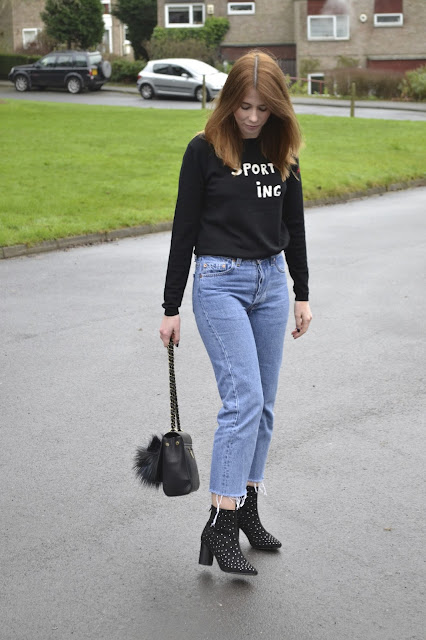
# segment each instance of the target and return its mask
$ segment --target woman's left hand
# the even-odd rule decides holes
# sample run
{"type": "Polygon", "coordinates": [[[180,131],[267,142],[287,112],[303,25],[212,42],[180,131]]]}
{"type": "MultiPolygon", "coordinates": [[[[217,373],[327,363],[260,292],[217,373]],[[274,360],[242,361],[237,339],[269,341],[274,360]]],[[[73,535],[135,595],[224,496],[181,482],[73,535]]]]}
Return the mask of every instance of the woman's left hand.
{"type": "Polygon", "coordinates": [[[310,323],[312,319],[312,315],[308,301],[296,301],[294,307],[294,313],[295,317],[296,329],[292,333],[293,338],[296,339],[302,336],[308,330],[310,323]]]}

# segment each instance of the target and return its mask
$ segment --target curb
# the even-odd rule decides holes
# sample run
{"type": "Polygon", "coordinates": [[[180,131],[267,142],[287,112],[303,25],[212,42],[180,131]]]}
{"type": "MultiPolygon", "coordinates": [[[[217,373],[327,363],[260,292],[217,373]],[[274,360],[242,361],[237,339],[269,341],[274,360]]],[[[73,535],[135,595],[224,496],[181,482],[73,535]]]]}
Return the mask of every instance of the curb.
{"type": "MultiPolygon", "coordinates": [[[[172,230],[172,221],[161,223],[124,228],[105,232],[101,232],[69,237],[47,241],[31,246],[20,244],[0,247],[0,260],[48,252],[68,249],[80,246],[110,242],[120,239],[167,231],[172,230]]],[[[376,187],[361,191],[357,191],[346,195],[305,201],[305,208],[309,208],[349,202],[355,200],[396,191],[426,186],[426,179],[418,179],[411,181],[392,184],[386,187],[376,187]]]]}
{"type": "MultiPolygon", "coordinates": [[[[355,109],[361,109],[365,108],[374,109],[397,110],[415,111],[417,112],[426,113],[426,102],[394,101],[381,101],[355,100],[355,109]]],[[[350,100],[346,99],[337,99],[309,96],[291,96],[291,100],[293,104],[324,106],[329,106],[350,109],[350,100]]],[[[106,83],[101,90],[104,92],[127,93],[128,94],[139,95],[138,89],[132,86],[118,85],[113,85],[106,83]]],[[[0,86],[12,87],[10,81],[0,79],[0,86]]]]}

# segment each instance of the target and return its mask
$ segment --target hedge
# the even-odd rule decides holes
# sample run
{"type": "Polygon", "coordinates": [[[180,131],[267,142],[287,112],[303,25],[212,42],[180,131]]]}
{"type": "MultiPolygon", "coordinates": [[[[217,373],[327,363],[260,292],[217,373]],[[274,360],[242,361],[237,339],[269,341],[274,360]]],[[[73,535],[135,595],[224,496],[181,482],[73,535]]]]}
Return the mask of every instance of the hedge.
{"type": "Polygon", "coordinates": [[[228,19],[222,18],[208,17],[203,27],[193,28],[173,28],[155,27],[152,35],[152,41],[163,41],[167,40],[176,41],[183,41],[188,39],[195,40],[199,40],[203,42],[208,46],[219,46],[230,27],[228,19]]]}
{"type": "Polygon", "coordinates": [[[0,79],[7,79],[8,75],[12,67],[25,64],[30,64],[35,62],[40,59],[41,56],[37,55],[10,54],[0,54],[0,79]]]}
{"type": "Polygon", "coordinates": [[[112,72],[110,80],[112,82],[116,82],[128,84],[132,84],[136,83],[138,74],[146,65],[146,60],[131,61],[123,58],[119,58],[111,61],[112,67],[112,72]]]}
{"type": "Polygon", "coordinates": [[[399,86],[403,77],[402,73],[368,69],[352,68],[340,68],[329,71],[325,75],[325,81],[328,93],[332,95],[347,96],[351,96],[351,85],[353,81],[356,86],[356,96],[359,98],[367,98],[372,97],[384,99],[390,99],[400,97],[400,91],[399,86]]]}

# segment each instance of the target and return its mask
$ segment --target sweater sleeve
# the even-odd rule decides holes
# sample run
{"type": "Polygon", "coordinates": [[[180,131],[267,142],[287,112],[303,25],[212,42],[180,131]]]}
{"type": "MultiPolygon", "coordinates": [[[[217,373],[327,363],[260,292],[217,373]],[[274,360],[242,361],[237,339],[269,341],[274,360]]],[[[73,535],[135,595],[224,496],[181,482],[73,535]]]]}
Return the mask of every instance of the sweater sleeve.
{"type": "Polygon", "coordinates": [[[301,301],[307,301],[309,297],[308,279],[309,275],[307,260],[302,185],[299,167],[297,163],[293,168],[287,180],[287,188],[284,196],[283,209],[283,218],[290,236],[289,244],[284,251],[290,274],[294,284],[293,288],[295,295],[295,299],[301,301]]]}
{"type": "Polygon", "coordinates": [[[193,250],[196,242],[204,197],[204,181],[199,143],[196,147],[193,140],[188,146],[183,158],[180,174],[178,194],[175,211],[168,264],[164,292],[164,300],[163,307],[167,316],[178,315],[189,273],[193,250]]]}

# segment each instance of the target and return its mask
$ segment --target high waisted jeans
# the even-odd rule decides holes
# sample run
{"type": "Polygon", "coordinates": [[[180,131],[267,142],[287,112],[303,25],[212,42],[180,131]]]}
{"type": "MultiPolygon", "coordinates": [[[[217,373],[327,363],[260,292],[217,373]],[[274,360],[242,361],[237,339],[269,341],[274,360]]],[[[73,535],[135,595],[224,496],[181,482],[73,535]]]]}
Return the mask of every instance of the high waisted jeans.
{"type": "Polygon", "coordinates": [[[221,496],[238,498],[245,495],[247,482],[262,482],[273,428],[273,411],[282,356],[284,337],[288,316],[289,302],[284,259],[282,253],[263,260],[247,260],[213,256],[197,256],[193,290],[193,307],[198,329],[212,363],[223,407],[218,412],[218,426],[215,432],[211,467],[210,491],[221,496]]]}

